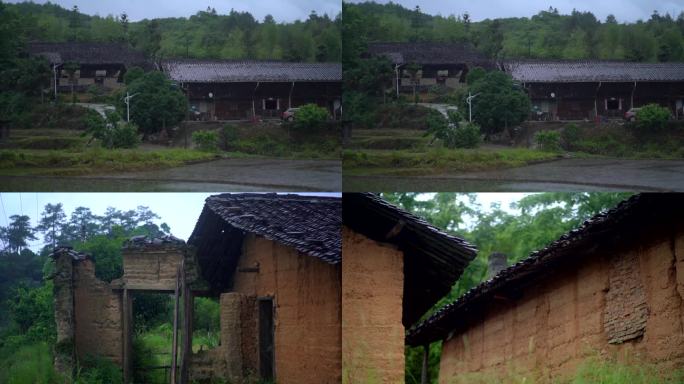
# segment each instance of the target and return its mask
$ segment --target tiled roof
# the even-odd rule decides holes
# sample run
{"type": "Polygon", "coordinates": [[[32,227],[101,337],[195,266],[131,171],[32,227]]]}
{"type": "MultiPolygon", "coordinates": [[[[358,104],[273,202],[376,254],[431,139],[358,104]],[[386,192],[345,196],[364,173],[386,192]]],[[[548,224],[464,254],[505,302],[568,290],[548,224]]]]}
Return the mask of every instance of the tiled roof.
{"type": "Polygon", "coordinates": [[[340,63],[317,63],[258,61],[180,60],[170,60],[162,63],[162,68],[172,80],[179,82],[251,82],[255,81],[270,82],[290,82],[294,81],[307,82],[339,82],[342,78],[342,69],[340,63]]]}
{"type": "Polygon", "coordinates": [[[505,71],[511,74],[514,79],[521,82],[623,82],[646,81],[684,81],[684,63],[647,63],[625,62],[577,61],[537,61],[533,62],[509,62],[504,64],[505,71]]]}
{"type": "Polygon", "coordinates": [[[445,306],[426,320],[407,332],[406,342],[410,345],[420,345],[443,339],[456,328],[463,329],[469,315],[473,316],[484,307],[489,306],[494,295],[513,295],[533,280],[544,276],[554,269],[571,268],[566,263],[577,263],[584,257],[589,257],[600,249],[613,249],[617,246],[623,246],[649,230],[665,223],[680,221],[684,213],[684,194],[667,193],[663,194],[646,194],[636,195],[622,202],[612,209],[594,216],[583,223],[580,227],[565,234],[545,248],[533,253],[527,258],[503,270],[491,279],[475,286],[455,301],[445,306]]]}
{"type": "MultiPolygon", "coordinates": [[[[207,198],[205,208],[220,216],[225,223],[246,232],[253,233],[294,248],[303,253],[320,259],[333,265],[341,262],[341,199],[333,197],[305,196],[291,194],[283,195],[269,194],[221,194],[207,198]]],[[[197,226],[189,242],[193,242],[198,230],[197,226]]]]}
{"type": "Polygon", "coordinates": [[[54,259],[64,254],[68,255],[75,261],[81,261],[91,257],[87,254],[82,252],[75,251],[71,246],[58,246],[52,253],[47,256],[54,259]]]}
{"type": "Polygon", "coordinates": [[[128,66],[134,66],[149,67],[150,64],[143,53],[132,49],[123,44],[113,43],[77,43],[29,43],[27,49],[30,54],[44,57],[54,64],[73,62],[81,64],[122,64],[128,66]]]}
{"type": "Polygon", "coordinates": [[[405,281],[403,322],[407,327],[419,319],[429,308],[447,293],[476,254],[476,248],[461,238],[448,234],[424,220],[386,201],[379,196],[371,193],[345,193],[343,200],[343,217],[344,225],[376,241],[394,244],[405,253],[404,264],[405,281]]]}
{"type": "Polygon", "coordinates": [[[485,65],[486,64],[491,64],[489,60],[467,44],[445,43],[436,43],[421,42],[417,43],[370,43],[368,46],[368,53],[377,56],[385,56],[394,64],[414,63],[417,64],[454,64],[469,63],[485,65]]]}
{"type": "Polygon", "coordinates": [[[208,282],[213,291],[222,292],[232,287],[234,274],[243,251],[243,241],[246,234],[250,233],[258,235],[295,249],[301,253],[336,267],[341,261],[341,199],[332,197],[289,195],[269,194],[220,194],[207,198],[203,210],[187,243],[196,249],[197,260],[202,278],[208,282]]]}
{"type": "Polygon", "coordinates": [[[184,246],[186,242],[182,240],[171,235],[160,237],[150,237],[143,235],[132,237],[124,242],[123,248],[141,248],[149,246],[169,246],[167,245],[184,246]]]}

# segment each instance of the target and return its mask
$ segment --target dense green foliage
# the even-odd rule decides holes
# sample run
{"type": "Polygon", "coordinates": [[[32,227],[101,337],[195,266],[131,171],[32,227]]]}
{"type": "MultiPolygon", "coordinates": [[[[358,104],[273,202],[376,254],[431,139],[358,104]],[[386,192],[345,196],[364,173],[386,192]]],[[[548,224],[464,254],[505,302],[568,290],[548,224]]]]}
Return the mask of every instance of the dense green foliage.
{"type": "MultiPolygon", "coordinates": [[[[180,122],[185,116],[187,109],[187,100],[180,88],[162,73],[157,71],[152,71],[132,80],[122,93],[123,97],[127,93],[131,96],[130,103],[130,118],[140,129],[144,135],[158,132],[168,126],[172,126],[180,122]]],[[[117,107],[122,115],[127,115],[127,110],[122,97],[117,107]]]]}
{"type": "MultiPolygon", "coordinates": [[[[491,71],[473,81],[468,90],[474,97],[471,102],[473,119],[482,129],[486,135],[496,134],[508,127],[517,125],[527,118],[531,105],[528,97],[519,85],[515,83],[510,75],[499,71],[491,71]]],[[[462,102],[463,111],[467,111],[467,104],[462,102]]]]}
{"type": "Polygon", "coordinates": [[[536,133],[535,137],[535,141],[539,149],[546,151],[553,152],[557,152],[561,150],[561,134],[556,131],[541,131],[536,133]]]}
{"type": "Polygon", "coordinates": [[[327,109],[312,103],[299,107],[299,110],[296,112],[294,124],[295,128],[302,130],[311,130],[320,129],[329,117],[327,109]]]}
{"type": "MultiPolygon", "coordinates": [[[[477,204],[474,194],[441,193],[431,194],[402,193],[384,193],[384,198],[425,219],[448,232],[462,237],[478,247],[478,255],[466,269],[449,294],[433,307],[435,309],[453,301],[468,290],[485,279],[487,272],[487,257],[494,252],[502,252],[507,254],[510,265],[526,257],[533,251],[542,248],[596,213],[612,207],[629,195],[628,193],[546,193],[527,195],[517,201],[508,209],[495,204],[488,209],[477,204]]],[[[416,383],[420,381],[409,381],[411,377],[420,378],[422,359],[422,348],[407,349],[407,383],[416,383]]],[[[439,355],[439,343],[435,343],[431,346],[430,371],[434,383],[438,369],[438,358],[432,358],[433,354],[439,355]]]]}
{"type": "Polygon", "coordinates": [[[431,135],[436,139],[441,140],[444,146],[449,149],[460,148],[475,148],[480,144],[481,138],[480,127],[475,124],[462,121],[460,121],[460,114],[456,113],[450,113],[448,119],[441,114],[434,110],[428,115],[427,122],[428,129],[425,135],[431,135]]]}
{"type": "Polygon", "coordinates": [[[192,133],[192,140],[198,150],[209,152],[213,152],[218,150],[219,135],[216,131],[200,130],[192,133]]]}
{"type": "Polygon", "coordinates": [[[655,11],[645,20],[640,20],[634,23],[618,23],[612,14],[604,20],[599,20],[590,12],[574,11],[568,15],[560,14],[557,9],[549,8],[529,17],[496,19],[473,22],[469,13],[433,16],[421,12],[419,7],[408,9],[396,3],[382,4],[367,2],[358,4],[344,3],[343,14],[346,24],[348,17],[354,21],[349,27],[350,35],[344,35],[348,25],[343,26],[344,55],[348,57],[357,56],[367,42],[380,41],[402,41],[468,42],[488,57],[501,59],[520,58],[545,59],[589,59],[643,61],[684,61],[684,12],[677,15],[662,15],[655,11]]]}
{"type": "Polygon", "coordinates": [[[92,139],[96,139],[100,141],[101,145],[105,148],[111,149],[116,148],[125,148],[129,149],[137,147],[140,141],[137,128],[134,124],[121,121],[120,115],[115,112],[108,112],[104,120],[100,115],[95,113],[87,115],[87,128],[83,135],[91,135],[92,139]]]}
{"type": "Polygon", "coordinates": [[[661,131],[666,127],[667,121],[672,117],[669,108],[661,106],[657,104],[648,104],[648,105],[641,107],[637,113],[636,118],[636,125],[639,130],[655,132],[661,131]]]}
{"type": "MultiPolygon", "coordinates": [[[[340,29],[341,19],[335,15],[318,15],[312,12],[306,20],[289,23],[279,23],[269,14],[261,21],[257,20],[248,12],[208,8],[189,17],[155,19],[129,22],[126,15],[91,16],[79,12],[77,7],[67,10],[56,4],[25,3],[4,5],[13,13],[6,18],[16,23],[12,36],[16,38],[16,32],[30,40],[58,42],[71,41],[117,42],[126,43],[156,58],[181,57],[235,59],[269,59],[295,61],[339,61],[341,48],[340,29]]],[[[2,39],[2,44],[11,45],[10,39],[2,39]]]]}

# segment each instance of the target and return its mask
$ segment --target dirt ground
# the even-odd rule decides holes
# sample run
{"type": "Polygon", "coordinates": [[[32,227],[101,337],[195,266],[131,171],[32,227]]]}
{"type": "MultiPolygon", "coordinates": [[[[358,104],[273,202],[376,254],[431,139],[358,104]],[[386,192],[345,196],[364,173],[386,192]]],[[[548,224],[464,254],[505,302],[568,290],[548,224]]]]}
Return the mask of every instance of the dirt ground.
{"type": "Polygon", "coordinates": [[[491,171],[448,174],[420,177],[344,176],[344,191],[366,191],[371,190],[416,191],[451,190],[467,192],[476,191],[480,192],[529,191],[535,190],[554,191],[611,191],[619,190],[642,191],[684,191],[684,160],[635,160],[613,159],[563,159],[516,168],[491,171]]]}
{"type": "Polygon", "coordinates": [[[0,177],[0,183],[5,191],[115,191],[119,192],[132,191],[212,191],[218,192],[263,191],[340,191],[342,187],[341,182],[341,162],[333,160],[294,160],[272,159],[225,159],[215,161],[199,163],[168,169],[105,175],[91,175],[79,177],[40,177],[4,176],[0,177]]]}

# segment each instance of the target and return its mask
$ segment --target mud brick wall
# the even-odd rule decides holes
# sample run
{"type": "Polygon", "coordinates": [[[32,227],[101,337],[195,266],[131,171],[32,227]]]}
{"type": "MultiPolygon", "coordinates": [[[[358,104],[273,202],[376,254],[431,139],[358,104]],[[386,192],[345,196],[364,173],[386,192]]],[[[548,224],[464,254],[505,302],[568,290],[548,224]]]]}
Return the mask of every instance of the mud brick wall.
{"type": "Polygon", "coordinates": [[[76,352],[80,359],[88,355],[99,355],[113,361],[118,364],[122,365],[123,337],[122,322],[123,306],[121,293],[112,291],[109,284],[98,279],[94,273],[94,263],[90,260],[85,260],[74,265],[74,302],[75,324],[74,337],[76,352]]]}
{"type": "Polygon", "coordinates": [[[123,278],[129,288],[143,287],[146,289],[175,289],[177,268],[181,263],[184,256],[184,248],[172,246],[156,246],[158,247],[147,246],[144,250],[137,248],[132,248],[124,249],[122,254],[123,258],[124,272],[123,278]]]}
{"type": "Polygon", "coordinates": [[[684,365],[684,229],[680,228],[673,234],[663,234],[659,238],[643,239],[638,247],[616,251],[611,254],[597,254],[587,258],[581,265],[552,273],[525,290],[522,297],[513,301],[495,300],[466,331],[456,334],[443,343],[439,382],[443,384],[461,383],[485,376],[506,378],[516,374],[530,377],[540,383],[570,377],[585,358],[599,356],[622,356],[626,353],[657,365],[664,371],[684,365]]]}
{"type": "Polygon", "coordinates": [[[342,236],[343,242],[342,318],[343,384],[372,383],[395,384],[404,382],[404,337],[405,331],[402,321],[404,279],[403,270],[403,253],[393,246],[376,242],[344,226],[342,236]]]}
{"type": "Polygon", "coordinates": [[[620,343],[643,336],[648,318],[648,308],[646,294],[640,275],[637,253],[631,252],[625,255],[616,255],[610,259],[609,289],[606,295],[606,303],[604,317],[604,327],[609,343],[620,343]]]}
{"type": "Polygon", "coordinates": [[[55,260],[54,293],[54,305],[57,337],[56,342],[54,365],[56,370],[61,373],[70,376],[74,366],[73,352],[74,348],[74,308],[73,279],[73,258],[68,254],[63,254],[55,260]]]}
{"type": "MultiPolygon", "coordinates": [[[[278,384],[338,384],[341,380],[341,309],[339,304],[341,295],[341,271],[339,265],[331,265],[311,256],[300,254],[294,249],[255,235],[246,235],[243,246],[243,254],[238,264],[233,290],[251,298],[272,296],[274,301],[275,347],[275,376],[278,384]],[[258,272],[240,272],[241,268],[254,268],[258,266],[258,272]]],[[[243,342],[243,358],[247,367],[257,361],[256,344],[251,342],[258,336],[256,312],[252,312],[252,320],[244,309],[241,315],[243,322],[242,336],[243,342]]],[[[253,301],[251,307],[256,311],[257,305],[253,301]]],[[[251,305],[246,303],[243,309],[251,305]]]]}

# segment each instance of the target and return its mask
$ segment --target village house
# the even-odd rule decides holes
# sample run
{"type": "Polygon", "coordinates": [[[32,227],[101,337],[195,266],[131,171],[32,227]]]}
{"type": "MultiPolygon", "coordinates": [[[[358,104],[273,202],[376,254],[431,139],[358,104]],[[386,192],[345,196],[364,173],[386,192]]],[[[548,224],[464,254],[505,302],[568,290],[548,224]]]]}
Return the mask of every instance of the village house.
{"type": "Polygon", "coordinates": [[[194,113],[191,119],[212,120],[251,119],[257,116],[264,118],[280,117],[285,110],[310,103],[316,104],[327,109],[332,117],[337,118],[341,112],[341,91],[342,71],[340,63],[313,63],[262,61],[194,60],[169,60],[162,63],[162,70],[174,81],[180,84],[187,96],[190,105],[194,113]]]}
{"type": "Polygon", "coordinates": [[[84,92],[92,85],[99,85],[105,90],[115,90],[123,86],[123,77],[127,69],[136,66],[148,70],[153,68],[152,63],[148,61],[143,53],[132,49],[123,44],[115,43],[82,43],[78,42],[58,43],[48,43],[38,42],[28,44],[28,53],[33,56],[43,57],[47,59],[53,71],[53,81],[51,85],[53,92],[56,85],[58,92],[72,92],[84,92]]]}
{"type": "Polygon", "coordinates": [[[171,375],[177,383],[221,379],[239,382],[247,378],[289,383],[333,384],[341,381],[341,250],[340,245],[341,199],[330,197],[265,194],[224,194],[209,197],[188,243],[173,238],[153,239],[138,236],[127,242],[123,250],[123,277],[107,284],[94,276],[94,265],[89,257],[65,247],[57,249],[52,256],[56,264],[55,283],[55,315],[58,333],[55,366],[60,372],[69,373],[74,367],[75,359],[91,354],[98,354],[122,366],[125,382],[131,382],[133,366],[132,332],[134,320],[131,303],[137,292],[174,294],[176,304],[174,341],[180,348],[179,356],[172,358],[171,375]],[[213,349],[192,353],[192,335],[193,301],[196,296],[220,297],[220,345],[213,349]]]}
{"type": "Polygon", "coordinates": [[[519,82],[529,94],[533,107],[532,120],[592,120],[598,116],[609,118],[623,118],[629,109],[652,103],[656,103],[669,108],[675,118],[683,118],[684,88],[684,63],[649,63],[586,61],[513,61],[502,64],[503,70],[511,75],[515,81],[519,82]]]}
{"type": "Polygon", "coordinates": [[[416,91],[426,91],[437,85],[442,85],[451,88],[457,88],[465,84],[468,71],[475,67],[481,67],[489,69],[494,69],[494,63],[467,44],[418,42],[420,43],[369,43],[366,57],[383,57],[390,61],[395,72],[395,78],[394,83],[396,92],[413,92],[415,85],[416,91]]]}
{"type": "Polygon", "coordinates": [[[448,293],[465,268],[476,255],[476,249],[460,238],[447,234],[421,219],[387,202],[377,195],[366,193],[345,193],[343,199],[342,251],[344,259],[342,265],[342,361],[343,383],[376,383],[395,384],[404,382],[405,368],[404,345],[405,331],[439,300],[448,293]]]}
{"type": "Polygon", "coordinates": [[[684,365],[684,222],[684,196],[679,194],[644,194],[631,197],[605,213],[598,214],[545,248],[496,274],[409,331],[406,341],[409,346],[421,346],[442,340],[442,350],[439,374],[439,383],[463,383],[482,378],[505,381],[513,375],[519,379],[525,377],[532,382],[555,382],[571,376],[582,362],[589,358],[626,358],[633,362],[652,363],[664,371],[684,365]]]}

